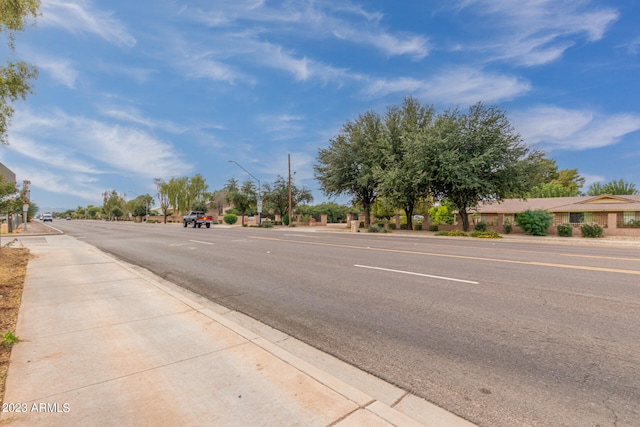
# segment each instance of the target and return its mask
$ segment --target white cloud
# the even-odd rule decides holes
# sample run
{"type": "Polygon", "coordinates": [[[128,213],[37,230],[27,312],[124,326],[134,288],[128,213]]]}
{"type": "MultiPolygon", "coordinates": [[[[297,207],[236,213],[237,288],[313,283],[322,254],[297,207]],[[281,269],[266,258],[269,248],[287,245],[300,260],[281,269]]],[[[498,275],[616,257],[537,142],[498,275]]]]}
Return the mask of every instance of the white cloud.
{"type": "Polygon", "coordinates": [[[371,82],[366,90],[368,96],[384,96],[395,93],[414,93],[418,94],[431,102],[443,103],[453,105],[458,104],[469,105],[480,101],[487,102],[497,102],[511,99],[522,95],[530,90],[530,84],[515,77],[489,73],[477,70],[463,68],[450,71],[444,71],[429,79],[421,80],[410,78],[400,78],[392,80],[376,80],[371,82]]]}
{"type": "MultiPolygon", "coordinates": [[[[229,65],[218,59],[227,58],[228,54],[224,49],[231,49],[228,39],[226,46],[223,42],[219,48],[207,46],[204,50],[197,44],[184,40],[180,34],[175,33],[168,36],[169,42],[166,47],[165,52],[165,60],[175,69],[189,79],[208,79],[216,81],[222,81],[230,84],[234,84],[238,81],[245,81],[253,84],[253,79],[229,65]]],[[[244,46],[245,42],[240,39],[230,45],[236,47],[240,51],[245,50],[240,46],[244,46]]]]}
{"type": "Polygon", "coordinates": [[[124,24],[120,21],[113,18],[111,13],[101,11],[93,9],[92,5],[89,1],[81,0],[69,1],[71,0],[42,0],[40,9],[42,14],[38,21],[39,25],[46,26],[52,26],[64,29],[72,34],[87,33],[94,34],[113,44],[128,47],[133,47],[136,43],[135,37],[129,33],[124,24]]]}
{"type": "Polygon", "coordinates": [[[36,162],[57,168],[63,168],[70,172],[86,174],[94,174],[103,173],[97,167],[82,159],[74,158],[73,150],[63,147],[58,146],[54,147],[45,145],[37,142],[33,139],[22,136],[19,131],[17,136],[13,136],[10,149],[36,162]]]}
{"type": "Polygon", "coordinates": [[[28,177],[32,184],[31,188],[38,188],[49,192],[66,196],[75,196],[83,199],[92,201],[96,200],[104,189],[96,183],[94,175],[77,174],[69,176],[61,174],[55,171],[29,166],[25,167],[18,167],[14,169],[18,176],[28,177]]]}
{"type": "Polygon", "coordinates": [[[639,37],[627,43],[617,46],[619,49],[620,47],[625,48],[630,55],[637,55],[640,51],[640,37],[639,37]]]}
{"type": "Polygon", "coordinates": [[[622,114],[604,115],[591,111],[565,109],[553,106],[540,106],[511,115],[512,121],[517,131],[522,135],[526,142],[540,146],[550,150],[560,149],[567,150],[582,150],[603,147],[616,144],[627,134],[640,130],[640,115],[634,114],[622,114]]]}
{"type": "Polygon", "coordinates": [[[124,123],[130,123],[136,125],[140,125],[150,129],[157,129],[176,134],[185,132],[189,129],[186,126],[177,124],[170,121],[155,120],[152,118],[144,115],[139,109],[131,107],[109,105],[111,106],[101,106],[100,109],[103,115],[117,120],[124,123]]]}
{"type": "Polygon", "coordinates": [[[610,25],[618,19],[619,13],[611,8],[602,8],[595,10],[590,5],[590,0],[567,0],[563,1],[543,0],[520,2],[509,0],[465,0],[458,3],[461,9],[472,8],[474,12],[486,18],[485,26],[488,38],[479,42],[478,48],[491,52],[492,59],[509,60],[524,66],[542,65],[558,58],[581,38],[585,38],[590,42],[600,40],[610,25]]]}
{"type": "Polygon", "coordinates": [[[261,124],[263,129],[267,132],[274,134],[273,139],[278,140],[288,139],[305,134],[304,120],[306,119],[302,116],[300,116],[285,114],[281,114],[279,115],[260,115],[257,119],[261,124]]]}
{"type": "MultiPolygon", "coordinates": [[[[98,171],[105,173],[114,172],[144,177],[150,177],[178,175],[190,170],[190,166],[182,161],[171,145],[159,140],[149,133],[134,127],[111,124],[79,116],[71,116],[59,111],[49,114],[38,114],[24,109],[15,114],[13,127],[11,131],[12,140],[21,141],[36,141],[40,139],[46,139],[52,148],[42,147],[34,148],[43,150],[42,154],[30,154],[45,166],[68,168],[72,172],[94,173],[98,171]]],[[[17,145],[19,150],[27,150],[28,146],[17,145]]]]}
{"type": "Polygon", "coordinates": [[[380,50],[386,55],[395,56],[407,55],[419,59],[428,55],[428,40],[421,35],[409,34],[394,34],[384,30],[379,23],[384,19],[381,13],[368,11],[362,6],[346,1],[330,2],[315,2],[311,1],[285,2],[278,6],[262,1],[237,1],[215,4],[211,10],[199,8],[181,10],[181,14],[197,22],[202,22],[209,26],[217,28],[232,28],[242,21],[248,21],[260,26],[259,35],[276,35],[285,33],[292,37],[323,40],[330,36],[357,44],[368,45],[380,50]],[[349,19],[344,19],[341,14],[348,15],[349,19]]]}
{"type": "Polygon", "coordinates": [[[254,60],[267,66],[276,69],[282,70],[291,74],[295,77],[296,81],[308,81],[314,79],[320,80],[324,83],[330,82],[336,82],[339,84],[345,80],[349,80],[360,79],[357,75],[350,74],[347,70],[335,68],[317,61],[311,60],[306,57],[296,58],[292,52],[289,52],[280,46],[267,43],[254,43],[255,53],[254,60]]]}
{"type": "Polygon", "coordinates": [[[78,78],[78,72],[74,69],[72,64],[70,61],[62,59],[49,57],[45,55],[35,55],[33,60],[39,69],[43,70],[49,73],[53,79],[59,82],[70,89],[74,89],[76,81],[78,78]]]}
{"type": "Polygon", "coordinates": [[[584,174],[580,174],[584,179],[585,177],[585,183],[583,187],[584,190],[588,189],[590,185],[591,185],[598,182],[603,182],[607,179],[606,178],[600,175],[584,174]]]}

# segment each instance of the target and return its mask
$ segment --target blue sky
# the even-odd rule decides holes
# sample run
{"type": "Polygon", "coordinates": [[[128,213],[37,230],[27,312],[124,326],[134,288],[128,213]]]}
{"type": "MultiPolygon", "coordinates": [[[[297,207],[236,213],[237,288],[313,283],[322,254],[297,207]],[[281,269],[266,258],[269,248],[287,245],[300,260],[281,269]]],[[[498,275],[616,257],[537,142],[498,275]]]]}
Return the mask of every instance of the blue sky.
{"type": "MultiPolygon", "coordinates": [[[[440,110],[458,106],[464,109],[478,100],[504,108],[515,128],[531,146],[544,149],[562,168],[577,168],[589,183],[621,179],[640,185],[640,3],[636,1],[545,0],[321,1],[283,1],[237,0],[233,1],[109,0],[43,0],[37,25],[17,35],[17,57],[40,68],[34,94],[16,104],[7,147],[0,147],[0,161],[15,172],[18,180],[31,180],[32,198],[43,211],[102,204],[102,192],[114,189],[132,199],[139,194],[156,194],[152,179],[203,175],[211,190],[220,189],[230,177],[245,181],[251,177],[228,159],[236,161],[264,183],[287,175],[287,153],[291,156],[296,185],[311,188],[317,204],[326,201],[312,175],[318,149],[326,147],[345,122],[371,109],[383,114],[388,106],[398,105],[409,95],[440,110]]],[[[5,45],[0,46],[0,53],[9,56],[5,45]]]]}

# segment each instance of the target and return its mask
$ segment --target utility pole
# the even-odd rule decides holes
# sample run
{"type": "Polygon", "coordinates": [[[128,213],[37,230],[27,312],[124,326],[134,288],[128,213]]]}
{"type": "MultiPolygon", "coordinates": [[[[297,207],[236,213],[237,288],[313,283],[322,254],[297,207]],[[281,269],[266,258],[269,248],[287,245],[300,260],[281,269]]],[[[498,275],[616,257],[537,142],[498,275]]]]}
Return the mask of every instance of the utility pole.
{"type": "Polygon", "coordinates": [[[291,178],[291,169],[290,158],[290,154],[288,154],[288,204],[289,222],[288,226],[291,227],[292,225],[292,199],[291,178]]]}
{"type": "Polygon", "coordinates": [[[28,186],[32,183],[28,180],[23,180],[23,190],[25,197],[25,198],[23,206],[23,216],[24,226],[23,230],[27,232],[28,213],[29,205],[30,191],[28,186]]]}

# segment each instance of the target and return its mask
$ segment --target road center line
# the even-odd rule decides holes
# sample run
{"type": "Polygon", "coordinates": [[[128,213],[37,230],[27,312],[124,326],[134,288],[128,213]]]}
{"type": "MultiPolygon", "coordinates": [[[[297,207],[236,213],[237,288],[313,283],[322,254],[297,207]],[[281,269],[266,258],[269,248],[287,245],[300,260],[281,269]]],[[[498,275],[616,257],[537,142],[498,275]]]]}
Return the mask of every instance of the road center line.
{"type": "Polygon", "coordinates": [[[214,243],[201,241],[195,240],[189,240],[190,242],[202,244],[209,245],[214,245],[214,243]]]}
{"type": "Polygon", "coordinates": [[[530,265],[542,266],[555,268],[574,269],[581,270],[623,274],[640,275],[640,270],[633,270],[619,269],[600,267],[585,266],[566,264],[549,263],[530,261],[524,261],[510,260],[495,258],[447,254],[396,249],[381,248],[342,244],[315,242],[310,242],[299,240],[293,240],[252,236],[252,239],[287,242],[301,244],[334,247],[372,251],[395,253],[400,253],[429,256],[447,258],[472,260],[511,264],[530,265]]]}
{"type": "Polygon", "coordinates": [[[370,269],[383,271],[396,273],[426,277],[444,280],[472,284],[479,284],[479,282],[453,278],[414,272],[399,270],[385,268],[372,266],[358,265],[357,264],[353,267],[370,269]]]}

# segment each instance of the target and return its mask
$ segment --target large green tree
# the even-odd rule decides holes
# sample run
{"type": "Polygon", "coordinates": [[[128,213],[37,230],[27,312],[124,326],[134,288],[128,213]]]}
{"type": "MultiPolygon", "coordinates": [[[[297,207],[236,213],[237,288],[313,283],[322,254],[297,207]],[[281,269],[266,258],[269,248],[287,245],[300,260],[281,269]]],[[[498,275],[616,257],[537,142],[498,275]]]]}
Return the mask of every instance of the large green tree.
{"type": "Polygon", "coordinates": [[[118,219],[123,215],[126,209],[126,203],[123,197],[118,194],[116,190],[112,190],[111,192],[105,192],[103,195],[103,212],[106,216],[108,220],[118,219]]]}
{"type": "Polygon", "coordinates": [[[621,179],[617,181],[613,180],[604,184],[599,183],[595,183],[590,186],[587,191],[587,195],[594,196],[606,194],[613,195],[633,195],[638,194],[638,190],[636,188],[634,183],[628,183],[621,179]]]}
{"type": "Polygon", "coordinates": [[[168,188],[167,188],[170,207],[172,208],[174,214],[185,214],[189,211],[190,207],[188,199],[188,187],[189,177],[182,177],[178,178],[172,177],[168,182],[168,188]]]}
{"type": "MultiPolygon", "coordinates": [[[[264,194],[263,199],[267,211],[283,216],[290,213],[288,212],[289,200],[289,191],[288,180],[280,176],[278,176],[273,184],[268,183],[264,184],[264,194]]],[[[304,187],[300,188],[296,187],[294,183],[291,183],[291,192],[292,210],[302,203],[309,203],[313,201],[312,192],[304,187]]]]}
{"type": "Polygon", "coordinates": [[[556,182],[551,182],[533,187],[527,195],[527,198],[541,198],[564,197],[571,197],[576,196],[580,193],[576,188],[569,186],[565,186],[560,184],[556,182]]]}
{"type": "Polygon", "coordinates": [[[206,204],[207,200],[211,198],[211,194],[208,191],[208,185],[205,180],[199,173],[189,179],[186,192],[187,198],[186,204],[188,205],[188,210],[197,210],[208,211],[206,204]]]}
{"type": "Polygon", "coordinates": [[[241,187],[236,179],[232,178],[227,181],[227,182],[224,188],[226,195],[226,200],[228,204],[232,205],[234,209],[241,217],[241,225],[244,226],[244,216],[253,206],[257,205],[257,193],[253,184],[253,183],[247,181],[241,187]]]}
{"type": "Polygon", "coordinates": [[[441,201],[448,200],[457,207],[465,232],[469,229],[468,209],[482,202],[492,202],[511,197],[524,197],[531,188],[531,177],[539,172],[539,163],[542,153],[527,147],[520,136],[511,125],[504,111],[494,106],[489,106],[479,103],[470,107],[465,115],[458,110],[446,111],[438,117],[428,143],[424,145],[427,149],[431,179],[431,186],[435,199],[441,201]]]}
{"type": "Polygon", "coordinates": [[[169,192],[169,184],[160,178],[154,178],[154,183],[156,187],[157,196],[160,207],[161,212],[163,216],[163,221],[166,225],[167,218],[169,214],[170,205],[169,192]]]}
{"type": "Polygon", "coordinates": [[[128,211],[135,217],[145,217],[148,213],[150,209],[154,202],[154,199],[150,194],[138,195],[135,199],[130,200],[127,204],[128,211]]]}
{"type": "Polygon", "coordinates": [[[428,133],[432,131],[435,115],[433,107],[421,105],[414,97],[406,98],[401,106],[389,108],[385,117],[382,144],[383,158],[376,169],[380,192],[388,203],[404,210],[407,218],[407,229],[413,229],[412,220],[414,209],[418,201],[427,197],[430,185],[428,158],[424,157],[423,144],[429,143],[428,133]]]}
{"type": "Polygon", "coordinates": [[[367,228],[370,223],[371,206],[378,194],[379,188],[379,177],[376,171],[382,161],[383,155],[381,147],[384,136],[383,124],[379,115],[374,112],[367,112],[356,119],[345,123],[338,135],[330,139],[330,144],[328,148],[320,149],[317,158],[317,163],[314,168],[316,178],[320,183],[323,193],[328,196],[348,195],[352,197],[352,201],[361,205],[365,215],[364,223],[367,228]]]}
{"type": "Polygon", "coordinates": [[[19,99],[25,99],[28,94],[32,93],[33,89],[31,81],[37,77],[38,73],[36,68],[22,61],[16,61],[14,57],[16,32],[23,30],[27,21],[36,18],[39,12],[40,0],[1,0],[0,5],[0,31],[7,35],[7,42],[10,52],[10,56],[5,66],[0,67],[0,144],[8,144],[7,132],[14,110],[11,104],[19,99]]]}
{"type": "Polygon", "coordinates": [[[527,198],[571,197],[579,195],[582,188],[585,182],[585,178],[580,175],[577,169],[567,169],[559,170],[555,160],[541,157],[538,163],[538,171],[532,176],[531,181],[533,185],[531,191],[527,194],[527,198]]]}
{"type": "Polygon", "coordinates": [[[15,183],[9,182],[5,179],[3,175],[0,175],[0,213],[13,212],[13,202],[14,198],[18,195],[18,189],[15,183]]]}

